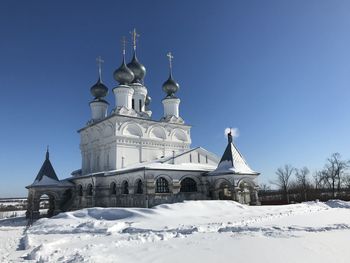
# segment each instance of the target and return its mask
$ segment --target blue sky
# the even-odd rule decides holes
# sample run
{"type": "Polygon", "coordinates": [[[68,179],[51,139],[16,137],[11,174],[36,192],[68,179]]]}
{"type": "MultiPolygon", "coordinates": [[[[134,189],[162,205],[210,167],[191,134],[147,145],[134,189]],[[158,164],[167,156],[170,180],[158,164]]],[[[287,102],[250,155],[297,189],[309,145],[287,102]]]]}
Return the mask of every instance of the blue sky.
{"type": "MultiPolygon", "coordinates": [[[[46,144],[50,145],[51,159],[59,178],[64,178],[81,165],[78,130],[89,120],[90,114],[88,103],[92,99],[88,89],[97,81],[96,57],[101,55],[105,61],[103,69],[103,78],[110,91],[108,99],[112,107],[115,102],[111,90],[116,84],[112,77],[113,72],[121,63],[121,49],[120,38],[135,27],[140,33],[138,48],[139,60],[148,68],[145,83],[153,100],[151,107],[156,120],[162,116],[161,99],[165,96],[160,87],[168,75],[166,52],[172,51],[174,55],[174,76],[181,86],[178,96],[182,99],[180,113],[187,123],[193,125],[192,134],[193,146],[201,146],[221,156],[226,144],[224,129],[231,126],[239,129],[240,135],[236,140],[237,145],[253,169],[261,172],[260,180],[265,183],[274,178],[276,169],[287,163],[299,167],[307,165],[312,171],[323,166],[326,158],[334,152],[340,152],[344,158],[350,159],[350,103],[350,2],[337,0],[253,1],[160,1],[2,1],[0,11],[0,82],[1,90],[0,117],[1,121],[0,138],[0,197],[27,195],[25,187],[33,181],[44,159],[46,144]]],[[[131,49],[129,44],[127,58],[130,59],[131,49]]]]}

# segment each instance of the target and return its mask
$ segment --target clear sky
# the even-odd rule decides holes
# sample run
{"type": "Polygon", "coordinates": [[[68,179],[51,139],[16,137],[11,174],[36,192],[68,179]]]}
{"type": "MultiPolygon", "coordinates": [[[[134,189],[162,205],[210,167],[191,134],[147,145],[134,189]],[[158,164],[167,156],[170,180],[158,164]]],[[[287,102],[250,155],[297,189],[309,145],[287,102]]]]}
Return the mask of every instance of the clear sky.
{"type": "MultiPolygon", "coordinates": [[[[312,171],[323,166],[327,157],[334,152],[340,152],[344,158],[350,159],[350,2],[346,0],[316,0],[196,1],[19,1],[7,0],[0,3],[0,85],[1,91],[0,114],[0,197],[13,196],[24,196],[28,193],[24,187],[33,181],[45,157],[46,144],[50,144],[50,158],[60,179],[69,177],[71,171],[81,167],[78,129],[83,127],[90,118],[89,102],[92,98],[88,89],[97,81],[96,57],[101,55],[105,61],[103,69],[103,78],[110,91],[108,98],[111,108],[116,104],[111,90],[116,84],[111,75],[121,62],[121,37],[136,27],[139,32],[138,57],[147,69],[145,83],[153,100],[151,106],[154,118],[159,120],[162,115],[161,99],[165,96],[160,87],[168,75],[166,52],[172,51],[174,55],[174,76],[181,86],[178,95],[181,99],[180,113],[187,123],[193,125],[192,132],[193,147],[201,146],[221,156],[226,144],[224,129],[231,126],[239,128],[240,136],[234,141],[252,168],[261,172],[260,181],[267,182],[274,177],[275,169],[287,163],[299,167],[307,165],[312,171]]],[[[131,49],[129,44],[127,58],[130,59],[131,49]]]]}

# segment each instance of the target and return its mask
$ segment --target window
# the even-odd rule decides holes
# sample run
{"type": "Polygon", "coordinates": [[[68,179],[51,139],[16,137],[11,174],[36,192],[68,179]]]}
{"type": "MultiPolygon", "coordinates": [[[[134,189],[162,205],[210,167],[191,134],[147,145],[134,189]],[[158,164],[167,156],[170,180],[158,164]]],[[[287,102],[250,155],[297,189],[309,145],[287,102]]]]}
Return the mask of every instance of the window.
{"type": "Polygon", "coordinates": [[[117,188],[116,183],[112,182],[110,187],[111,193],[112,195],[116,195],[117,191],[117,188]]]}
{"type": "Polygon", "coordinates": [[[107,153],[106,160],[105,170],[108,170],[109,168],[109,153],[107,153]]]}
{"type": "Polygon", "coordinates": [[[190,163],[192,163],[192,155],[191,154],[189,155],[190,159],[190,163]]]}
{"type": "Polygon", "coordinates": [[[181,185],[180,192],[197,192],[197,185],[195,181],[191,178],[186,178],[181,181],[181,185]]]}
{"type": "Polygon", "coordinates": [[[93,194],[93,188],[91,184],[89,184],[87,188],[87,194],[88,196],[92,196],[93,194]]]}
{"type": "Polygon", "coordinates": [[[96,162],[96,169],[98,172],[100,168],[99,167],[100,161],[100,157],[101,156],[97,155],[96,162]]]}
{"type": "Polygon", "coordinates": [[[206,154],[206,163],[208,163],[208,156],[206,154]]]}
{"type": "Polygon", "coordinates": [[[132,101],[132,109],[135,109],[135,102],[133,98],[132,101]]]}
{"type": "Polygon", "coordinates": [[[200,163],[200,154],[198,152],[198,163],[200,163]]]}
{"type": "Polygon", "coordinates": [[[169,190],[168,182],[165,178],[161,177],[156,180],[156,193],[167,193],[171,192],[169,190]]]}
{"type": "Polygon", "coordinates": [[[79,196],[83,196],[83,189],[82,185],[79,185],[78,188],[78,194],[79,196]]]}
{"type": "Polygon", "coordinates": [[[128,182],[126,181],[124,181],[122,185],[122,191],[123,189],[122,193],[125,194],[129,194],[128,186],[128,182]]]}
{"type": "Polygon", "coordinates": [[[138,180],[136,186],[136,193],[138,194],[142,194],[143,192],[143,184],[141,180],[138,180]]]}
{"type": "Polygon", "coordinates": [[[140,98],[139,103],[139,111],[142,111],[142,100],[140,98]]]}

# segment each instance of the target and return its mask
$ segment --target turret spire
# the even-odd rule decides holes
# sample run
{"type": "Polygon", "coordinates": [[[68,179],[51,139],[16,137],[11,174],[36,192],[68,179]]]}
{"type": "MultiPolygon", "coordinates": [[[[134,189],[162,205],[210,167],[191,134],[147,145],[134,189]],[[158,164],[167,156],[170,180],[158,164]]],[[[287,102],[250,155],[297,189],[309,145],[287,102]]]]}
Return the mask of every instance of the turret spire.
{"type": "Polygon", "coordinates": [[[227,133],[228,138],[228,142],[229,144],[232,143],[233,139],[232,138],[231,128],[228,134],[227,133]]]}
{"type": "Polygon", "coordinates": [[[46,158],[46,160],[49,160],[49,145],[47,145],[46,158]]]}

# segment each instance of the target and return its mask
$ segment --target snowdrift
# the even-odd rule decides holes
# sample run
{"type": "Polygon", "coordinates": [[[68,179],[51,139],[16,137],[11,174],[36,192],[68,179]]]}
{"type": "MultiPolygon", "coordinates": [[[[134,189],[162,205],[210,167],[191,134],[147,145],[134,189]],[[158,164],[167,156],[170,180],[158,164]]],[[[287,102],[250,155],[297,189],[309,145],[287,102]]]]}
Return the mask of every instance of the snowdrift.
{"type": "MultiPolygon", "coordinates": [[[[339,243],[350,236],[350,203],[338,200],[332,200],[326,203],[318,202],[310,202],[281,206],[247,206],[231,201],[189,201],[181,203],[162,205],[150,209],[138,208],[89,208],[60,214],[49,219],[44,218],[37,221],[21,235],[18,241],[17,251],[22,252],[21,258],[35,262],[162,262],[165,260],[154,255],[167,255],[167,262],[176,262],[180,260],[184,262],[211,262],[216,259],[224,259],[231,256],[234,250],[236,254],[236,260],[243,260],[248,256],[260,262],[274,262],[270,255],[258,256],[243,253],[237,249],[252,250],[263,255],[267,248],[282,256],[287,248],[283,244],[292,240],[296,250],[300,249],[300,253],[295,253],[283,262],[325,262],[334,259],[334,255],[328,258],[324,255],[325,251],[315,250],[313,246],[320,243],[326,244],[325,239],[336,237],[339,243]],[[194,254],[187,255],[192,261],[183,261],[183,255],[175,251],[186,249],[190,247],[194,254]],[[212,251],[213,255],[206,253],[215,247],[217,251],[212,251]],[[300,242],[306,238],[310,242],[300,242]],[[139,255],[133,252],[138,251],[139,255]]],[[[336,261],[342,259],[345,253],[350,254],[346,246],[341,243],[336,246],[341,253],[336,261]]],[[[0,228],[9,227],[9,221],[0,221],[0,228]]],[[[4,256],[1,260],[8,259],[4,256]]]]}

